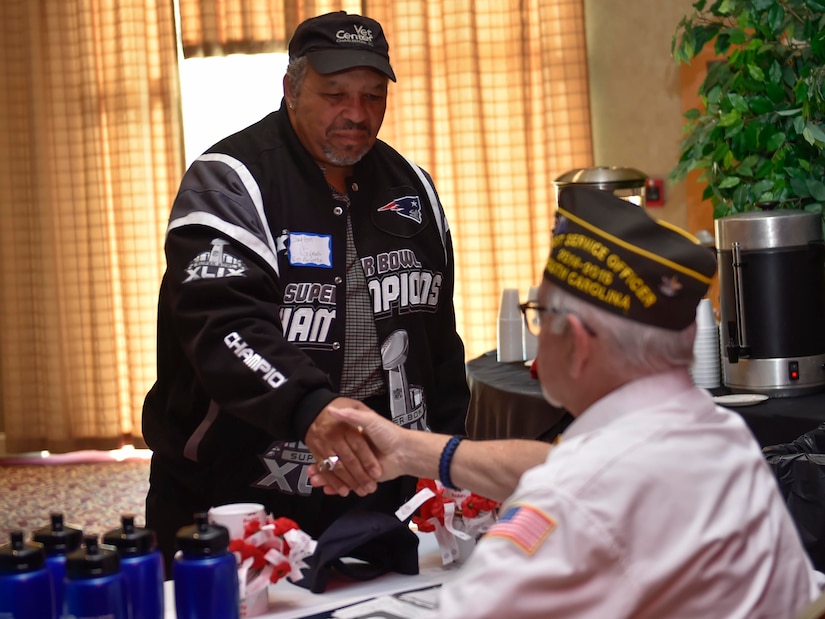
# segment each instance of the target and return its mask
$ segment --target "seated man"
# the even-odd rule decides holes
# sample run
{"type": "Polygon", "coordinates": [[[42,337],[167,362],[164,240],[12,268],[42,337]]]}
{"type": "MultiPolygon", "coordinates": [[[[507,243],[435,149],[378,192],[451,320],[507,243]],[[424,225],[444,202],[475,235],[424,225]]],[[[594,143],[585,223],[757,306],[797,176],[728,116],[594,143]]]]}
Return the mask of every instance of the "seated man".
{"type": "MultiPolygon", "coordinates": [[[[434,433],[409,432],[368,411],[341,408],[331,414],[357,427],[372,443],[375,457],[364,464],[377,481],[407,474],[440,480],[504,502],[498,523],[482,538],[462,569],[442,589],[439,617],[615,617],[791,618],[819,594],[822,576],[813,569],[759,447],[740,416],[715,404],[707,392],[695,387],[689,377],[696,305],[706,292],[715,268],[715,256],[685,233],[652,220],[643,210],[605,192],[572,187],[562,190],[552,248],[537,301],[522,306],[528,325],[539,332],[538,373],[546,400],[567,409],[575,418],[555,446],[524,440],[471,441],[434,433]]],[[[310,469],[313,485],[344,495],[349,491],[335,471],[323,471],[310,469]]]]}

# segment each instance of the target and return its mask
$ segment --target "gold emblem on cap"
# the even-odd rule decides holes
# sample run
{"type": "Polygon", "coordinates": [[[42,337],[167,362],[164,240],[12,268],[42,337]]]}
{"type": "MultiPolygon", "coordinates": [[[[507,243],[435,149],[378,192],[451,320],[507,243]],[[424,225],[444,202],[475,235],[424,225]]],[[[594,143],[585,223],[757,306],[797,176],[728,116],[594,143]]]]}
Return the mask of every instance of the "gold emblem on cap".
{"type": "Polygon", "coordinates": [[[679,280],[677,275],[674,274],[672,277],[662,276],[662,280],[659,289],[662,293],[664,295],[668,297],[673,297],[684,287],[679,280]]]}

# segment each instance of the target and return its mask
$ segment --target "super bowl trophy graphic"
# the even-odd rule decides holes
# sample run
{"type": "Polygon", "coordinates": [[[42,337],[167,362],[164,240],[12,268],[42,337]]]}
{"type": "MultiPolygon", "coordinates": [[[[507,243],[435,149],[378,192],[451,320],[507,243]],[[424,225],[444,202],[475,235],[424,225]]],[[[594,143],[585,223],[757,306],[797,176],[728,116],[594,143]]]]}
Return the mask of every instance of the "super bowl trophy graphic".
{"type": "Polygon", "coordinates": [[[409,338],[407,332],[403,330],[396,330],[383,343],[381,347],[382,368],[388,372],[388,386],[390,398],[390,409],[394,423],[403,427],[422,429],[426,428],[425,409],[422,389],[416,386],[410,387],[404,365],[408,355],[409,345],[409,338]]]}

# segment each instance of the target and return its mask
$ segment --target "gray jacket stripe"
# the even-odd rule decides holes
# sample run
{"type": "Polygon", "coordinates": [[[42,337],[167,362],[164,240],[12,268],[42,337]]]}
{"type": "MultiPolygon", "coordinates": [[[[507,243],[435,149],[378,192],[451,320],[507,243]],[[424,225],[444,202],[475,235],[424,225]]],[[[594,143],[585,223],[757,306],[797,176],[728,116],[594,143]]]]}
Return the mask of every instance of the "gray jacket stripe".
{"type": "Polygon", "coordinates": [[[244,228],[227,222],[214,214],[202,211],[197,211],[171,221],[167,229],[167,234],[173,229],[189,225],[201,225],[209,227],[225,234],[229,237],[239,242],[260,256],[265,262],[271,266],[275,273],[279,276],[279,269],[277,256],[273,249],[265,244],[257,237],[244,228]]]}
{"type": "Polygon", "coordinates": [[[243,163],[231,156],[219,153],[206,153],[197,158],[198,161],[223,163],[234,171],[244,186],[254,206],[261,224],[261,229],[266,237],[267,245],[265,245],[242,228],[224,221],[214,215],[196,212],[171,222],[166,232],[181,225],[196,224],[207,225],[228,235],[232,238],[242,243],[256,253],[272,267],[275,273],[279,275],[276,246],[264,210],[262,195],[260,189],[251,173],[243,163]]]}
{"type": "Polygon", "coordinates": [[[406,160],[418,177],[424,186],[438,227],[445,253],[445,260],[448,260],[446,238],[446,234],[449,230],[449,226],[441,205],[438,199],[433,186],[419,167],[405,156],[406,160]]]}
{"type": "Polygon", "coordinates": [[[264,211],[263,199],[258,185],[246,166],[238,160],[228,155],[217,153],[209,153],[199,156],[197,160],[206,161],[216,161],[224,163],[229,167],[237,174],[247,191],[256,209],[266,235],[268,244],[274,251],[275,245],[264,211]]]}
{"type": "Polygon", "coordinates": [[[184,457],[190,460],[198,462],[197,454],[198,448],[204,436],[213,424],[218,415],[219,407],[214,401],[211,401],[206,416],[201,422],[187,441],[184,450],[184,457]]]}

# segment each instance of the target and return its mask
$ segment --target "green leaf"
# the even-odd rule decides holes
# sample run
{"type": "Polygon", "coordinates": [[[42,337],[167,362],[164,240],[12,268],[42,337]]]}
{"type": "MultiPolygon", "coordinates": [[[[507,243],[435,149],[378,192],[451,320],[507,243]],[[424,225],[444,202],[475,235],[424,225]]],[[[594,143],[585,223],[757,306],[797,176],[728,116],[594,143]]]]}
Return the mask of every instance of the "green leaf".
{"type": "Polygon", "coordinates": [[[731,28],[723,31],[729,38],[731,44],[738,45],[743,45],[747,40],[747,34],[740,28],[731,28]]]}
{"type": "Polygon", "coordinates": [[[780,66],[778,62],[774,60],[769,69],[768,74],[768,78],[770,83],[775,84],[779,84],[782,78],[782,71],[780,66]]]}
{"type": "Polygon", "coordinates": [[[740,185],[734,189],[732,198],[734,209],[738,212],[742,212],[747,210],[751,203],[748,193],[747,187],[744,185],[740,185]]]}
{"type": "Polygon", "coordinates": [[[728,95],[728,99],[735,110],[741,113],[747,113],[749,109],[748,103],[744,97],[736,93],[731,93],[728,95]]]}
{"type": "Polygon", "coordinates": [[[765,83],[765,91],[768,97],[776,104],[785,102],[786,97],[785,90],[780,84],[776,84],[771,82],[765,83]]]}
{"type": "MultiPolygon", "coordinates": [[[[713,215],[714,219],[719,219],[730,215],[730,209],[728,205],[724,203],[717,203],[714,207],[713,215]]],[[[711,196],[703,198],[707,199],[711,196]]]]}
{"type": "Polygon", "coordinates": [[[738,111],[734,110],[722,116],[719,121],[719,127],[727,127],[733,125],[738,122],[742,118],[738,111]]]}
{"type": "Polygon", "coordinates": [[[768,159],[764,159],[758,167],[756,171],[755,177],[760,179],[768,177],[773,171],[774,167],[772,162],[768,159]]]}
{"type": "Polygon", "coordinates": [[[800,197],[807,197],[811,194],[807,184],[804,179],[794,178],[790,178],[790,186],[794,193],[796,195],[800,197]]]}
{"type": "Polygon", "coordinates": [[[752,155],[745,157],[742,161],[741,165],[746,166],[750,168],[756,165],[760,161],[760,157],[756,155],[752,155]]]}
{"type": "Polygon", "coordinates": [[[776,111],[777,115],[782,116],[789,116],[798,115],[802,110],[802,108],[793,108],[795,109],[780,110],[776,111]]]}
{"type": "Polygon", "coordinates": [[[712,161],[717,162],[723,161],[726,155],[730,154],[730,150],[726,142],[722,141],[723,142],[719,142],[711,157],[712,161]]]}
{"type": "Polygon", "coordinates": [[[815,179],[808,179],[807,185],[811,195],[818,201],[825,201],[825,183],[815,179]]]}
{"type": "Polygon", "coordinates": [[[811,43],[811,50],[815,58],[822,59],[825,55],[825,32],[821,32],[812,38],[811,43]]]}
{"type": "Polygon", "coordinates": [[[825,12],[825,3],[821,2],[818,0],[805,0],[806,6],[812,10],[818,12],[825,12]]]}
{"type": "Polygon", "coordinates": [[[808,212],[812,212],[822,214],[823,210],[823,205],[820,203],[810,203],[803,206],[804,210],[808,212]]]}
{"type": "Polygon", "coordinates": [[[799,81],[794,88],[794,93],[798,101],[803,101],[808,98],[809,88],[808,84],[804,81],[799,81]]]}
{"type": "Polygon", "coordinates": [[[783,69],[783,80],[785,84],[789,87],[793,88],[797,82],[797,78],[796,73],[792,67],[787,64],[783,69]]]}
{"type": "Polygon", "coordinates": [[[736,176],[727,176],[717,185],[721,189],[725,189],[735,187],[740,184],[740,178],[736,176]]]}
{"type": "Polygon", "coordinates": [[[780,131],[773,134],[768,140],[766,144],[767,150],[771,152],[776,151],[785,141],[786,137],[785,133],[780,131]]]}
{"type": "Polygon", "coordinates": [[[740,134],[744,128],[745,125],[743,120],[740,118],[737,122],[727,127],[724,134],[724,139],[728,140],[740,134]]]}
{"type": "Polygon", "coordinates": [[[774,105],[767,97],[761,96],[754,96],[749,99],[749,104],[752,111],[758,115],[768,113],[774,109],[774,105]]]}
{"type": "Polygon", "coordinates": [[[764,73],[761,68],[756,65],[752,64],[748,64],[747,69],[749,76],[753,79],[758,82],[764,82],[764,73]]]}
{"type": "Polygon", "coordinates": [[[712,198],[713,194],[713,187],[709,185],[707,185],[703,191],[702,198],[704,200],[708,200],[712,198]]]}
{"type": "Polygon", "coordinates": [[[806,128],[812,137],[820,142],[825,143],[825,133],[820,126],[812,122],[807,122],[806,128]]]}
{"type": "MultiPolygon", "coordinates": [[[[752,153],[757,150],[760,127],[759,123],[753,122],[749,122],[742,132],[735,136],[732,148],[738,159],[745,159],[752,153]]],[[[746,164],[749,168],[753,166],[753,158],[746,164]]]]}
{"type": "Polygon", "coordinates": [[[714,50],[717,55],[726,55],[729,48],[731,44],[731,38],[729,34],[724,33],[720,33],[717,37],[714,46],[714,50]]]}
{"type": "Polygon", "coordinates": [[[767,12],[768,26],[770,29],[772,34],[777,33],[782,34],[784,31],[783,24],[785,17],[785,11],[781,4],[777,2],[773,2],[767,12]]]}
{"type": "Polygon", "coordinates": [[[764,11],[770,8],[774,4],[775,0],[753,0],[753,6],[756,11],[764,11]]]}
{"type": "MultiPolygon", "coordinates": [[[[764,180],[757,183],[752,186],[752,193],[759,197],[773,188],[774,185],[772,181],[768,180],[764,180]]],[[[768,199],[763,197],[762,199],[768,199]]]]}
{"type": "Polygon", "coordinates": [[[735,7],[735,3],[734,0],[723,0],[719,6],[718,5],[717,11],[722,15],[727,15],[731,13],[735,7]]]}
{"type": "Polygon", "coordinates": [[[700,111],[696,108],[693,108],[689,110],[683,115],[686,119],[690,120],[694,120],[699,119],[701,115],[700,111]]]}
{"type": "Polygon", "coordinates": [[[691,52],[690,56],[693,57],[703,49],[706,44],[717,36],[721,24],[715,23],[707,25],[699,25],[692,29],[691,33],[692,35],[690,39],[691,45],[691,52]]]}
{"type": "MultiPolygon", "coordinates": [[[[803,138],[810,144],[813,145],[817,144],[817,139],[818,139],[814,133],[811,128],[813,126],[809,122],[804,129],[802,133],[803,138]]],[[[819,140],[820,142],[823,140],[819,140]]]]}

